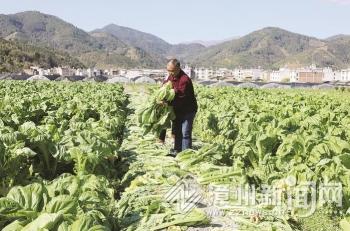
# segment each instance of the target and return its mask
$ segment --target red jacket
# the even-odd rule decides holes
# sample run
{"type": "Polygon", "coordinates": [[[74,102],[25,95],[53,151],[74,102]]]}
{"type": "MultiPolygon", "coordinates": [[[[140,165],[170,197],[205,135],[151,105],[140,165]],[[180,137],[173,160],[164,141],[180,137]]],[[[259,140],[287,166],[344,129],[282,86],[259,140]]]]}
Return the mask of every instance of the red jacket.
{"type": "Polygon", "coordinates": [[[181,70],[179,74],[175,77],[169,76],[165,82],[169,81],[171,82],[176,94],[175,99],[171,102],[170,103],[174,108],[175,113],[177,117],[180,117],[189,113],[197,112],[198,108],[193,86],[191,79],[181,70]]]}

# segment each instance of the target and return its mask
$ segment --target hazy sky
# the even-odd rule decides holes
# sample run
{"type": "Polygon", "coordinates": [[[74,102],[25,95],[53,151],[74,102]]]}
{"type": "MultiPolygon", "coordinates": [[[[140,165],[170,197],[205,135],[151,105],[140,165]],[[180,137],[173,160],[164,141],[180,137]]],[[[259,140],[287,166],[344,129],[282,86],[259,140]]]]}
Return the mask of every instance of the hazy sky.
{"type": "Polygon", "coordinates": [[[241,36],[256,30],[269,26],[280,27],[287,30],[320,38],[324,38],[338,34],[350,34],[350,0],[175,0],[171,1],[159,0],[33,0],[0,0],[0,13],[7,14],[30,10],[37,10],[49,14],[55,15],[87,31],[102,27],[111,23],[129,27],[156,35],[171,43],[196,40],[218,40],[236,36],[241,36]]]}

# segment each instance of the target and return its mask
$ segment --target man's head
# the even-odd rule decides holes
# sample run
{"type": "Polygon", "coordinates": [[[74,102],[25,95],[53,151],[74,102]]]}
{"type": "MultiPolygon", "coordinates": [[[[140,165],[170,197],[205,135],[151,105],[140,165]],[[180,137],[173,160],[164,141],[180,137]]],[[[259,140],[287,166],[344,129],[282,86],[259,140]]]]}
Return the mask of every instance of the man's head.
{"type": "Polygon", "coordinates": [[[180,73],[181,69],[180,66],[180,62],[176,59],[172,59],[168,62],[167,66],[167,70],[169,74],[169,76],[175,77],[176,76],[180,73]]]}

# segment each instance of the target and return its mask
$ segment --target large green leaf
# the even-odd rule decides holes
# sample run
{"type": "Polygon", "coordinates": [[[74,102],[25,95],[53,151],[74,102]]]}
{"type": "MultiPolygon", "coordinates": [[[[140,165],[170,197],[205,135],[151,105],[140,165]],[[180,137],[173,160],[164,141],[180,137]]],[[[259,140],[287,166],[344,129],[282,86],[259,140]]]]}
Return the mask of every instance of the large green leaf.
{"type": "Polygon", "coordinates": [[[47,194],[46,189],[42,186],[44,185],[37,183],[36,183],[23,187],[20,186],[12,188],[9,192],[7,196],[7,198],[11,199],[16,202],[24,209],[32,211],[41,211],[41,209],[45,206],[47,199],[47,194]]]}
{"type": "Polygon", "coordinates": [[[60,195],[56,197],[55,197],[47,203],[46,207],[45,207],[44,211],[48,213],[52,213],[71,214],[76,214],[77,212],[78,204],[77,199],[71,196],[65,195],[60,195]]]}
{"type": "Polygon", "coordinates": [[[89,231],[90,227],[93,227],[94,225],[98,225],[98,222],[91,216],[86,215],[82,215],[71,225],[70,230],[76,230],[85,231],[89,231]]]}
{"type": "Polygon", "coordinates": [[[22,206],[17,202],[11,199],[7,198],[0,198],[0,215],[4,216],[5,215],[14,213],[22,209],[22,206]]]}
{"type": "Polygon", "coordinates": [[[348,169],[350,169],[350,154],[342,154],[344,155],[340,155],[339,158],[340,159],[342,164],[348,169]]]}
{"type": "Polygon", "coordinates": [[[21,231],[23,228],[23,224],[19,221],[17,220],[13,222],[8,225],[1,230],[3,231],[21,231]]]}
{"type": "Polygon", "coordinates": [[[43,213],[45,214],[42,214],[37,218],[33,221],[25,226],[22,230],[23,231],[31,231],[46,230],[50,230],[52,229],[63,220],[63,216],[62,214],[52,213],[53,214],[47,213],[43,213]]]}

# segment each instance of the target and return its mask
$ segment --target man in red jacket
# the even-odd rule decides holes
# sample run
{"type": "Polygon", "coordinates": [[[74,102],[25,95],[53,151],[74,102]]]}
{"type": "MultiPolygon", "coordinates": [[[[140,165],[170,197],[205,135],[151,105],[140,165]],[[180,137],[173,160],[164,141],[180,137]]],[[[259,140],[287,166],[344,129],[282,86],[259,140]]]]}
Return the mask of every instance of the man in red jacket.
{"type": "Polygon", "coordinates": [[[180,62],[176,59],[171,59],[167,65],[167,69],[169,76],[166,81],[170,81],[175,91],[175,96],[174,100],[169,104],[173,106],[175,112],[176,118],[173,124],[173,130],[175,137],[174,148],[175,154],[182,151],[186,149],[192,148],[192,132],[193,122],[198,108],[193,86],[191,79],[187,76],[180,66],[180,62]]]}

